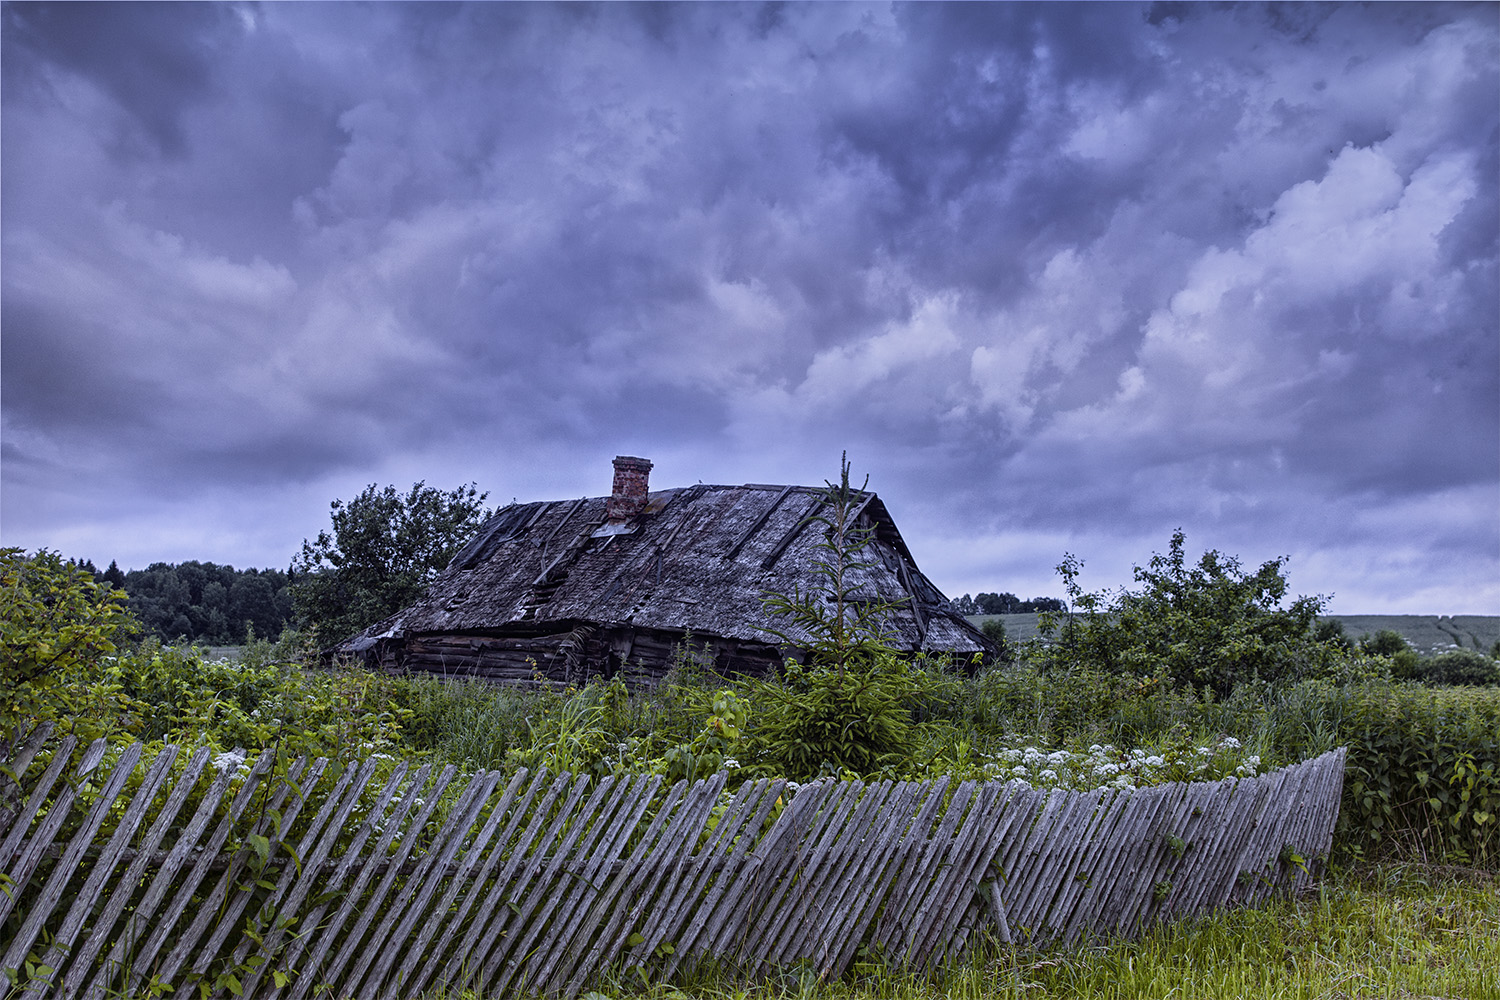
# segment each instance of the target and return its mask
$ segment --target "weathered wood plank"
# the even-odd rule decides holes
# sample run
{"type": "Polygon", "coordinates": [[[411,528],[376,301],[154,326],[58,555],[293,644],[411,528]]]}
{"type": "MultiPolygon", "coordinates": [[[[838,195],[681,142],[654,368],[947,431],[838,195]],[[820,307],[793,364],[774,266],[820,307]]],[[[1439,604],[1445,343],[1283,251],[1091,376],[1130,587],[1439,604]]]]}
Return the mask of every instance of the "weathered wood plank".
{"type": "MultiPolygon", "coordinates": [[[[333,949],[376,871],[375,863],[360,863],[360,851],[374,831],[379,830],[380,835],[370,854],[371,861],[386,858],[396,837],[405,827],[405,823],[429,777],[433,765],[424,763],[407,781],[408,773],[405,765],[398,768],[388,781],[380,797],[370,810],[331,880],[327,891],[339,891],[350,872],[358,868],[354,881],[343,893],[340,906],[326,924],[309,918],[311,939],[306,944],[306,960],[299,965],[298,956],[302,943],[295,941],[289,950],[289,967],[301,973],[293,980],[290,996],[295,1000],[305,1000],[316,984],[333,980],[338,972],[332,965],[325,966],[324,961],[333,949]]],[[[313,910],[320,919],[327,906],[313,910]]]]}
{"type": "MultiPolygon", "coordinates": [[[[19,968],[53,909],[59,902],[85,851],[114,805],[114,801],[132,772],[141,752],[141,744],[135,744],[127,748],[103,784],[84,822],[75,833],[58,863],[54,866],[39,895],[30,905],[29,911],[0,963],[0,968],[19,968]]],[[[71,947],[71,934],[62,941],[71,947]]],[[[81,765],[78,774],[90,771],[81,765]]],[[[44,962],[47,966],[55,968],[53,962],[44,962]]],[[[60,978],[55,971],[51,978],[60,978]]]]}
{"type": "Polygon", "coordinates": [[[13,790],[4,861],[30,881],[27,912],[2,961],[53,935],[43,961],[57,969],[51,980],[26,983],[22,995],[101,998],[106,990],[139,990],[148,974],[175,982],[220,960],[241,968],[254,955],[266,960],[239,985],[258,996],[306,997],[315,989],[368,998],[471,986],[503,996],[527,988],[573,997],[620,959],[663,981],[707,960],[744,975],[807,959],[824,979],[841,975],[862,943],[918,969],[961,956],[982,924],[1033,944],[1117,932],[1304,885],[1312,874],[1280,860],[1283,844],[1312,859],[1331,844],[1342,783],[1342,750],[1254,779],[1115,792],[1049,793],[1018,784],[923,782],[814,782],[783,803],[781,781],[747,782],[718,809],[726,775],[663,790],[657,777],[588,778],[519,773],[498,793],[499,773],[479,772],[457,787],[454,769],[397,770],[376,788],[373,760],[351,765],[319,784],[326,761],[293,761],[286,780],[270,781],[270,753],[257,760],[231,797],[232,771],[220,769],[191,818],[179,819],[211,756],[200,748],[173,783],[174,747],[155,757],[134,794],[122,793],[142,748],[127,749],[84,810],[62,774],[96,769],[105,747],[59,741],[46,768],[13,790]],[[275,926],[253,941],[242,930],[251,893],[236,890],[251,875],[263,881],[268,909],[304,920],[299,930],[275,926]],[[267,837],[266,863],[254,868],[248,840],[222,850],[248,816],[250,835],[267,837]],[[139,843],[131,845],[160,793],[165,800],[139,843]],[[107,836],[98,833],[111,809],[123,818],[107,836]],[[49,842],[65,821],[74,832],[64,846],[49,842]],[[292,975],[283,991],[268,981],[272,970],[292,975]],[[355,809],[366,810],[351,838],[345,830],[355,809]]]}
{"type": "Polygon", "coordinates": [[[425,923],[408,948],[408,960],[397,967],[409,966],[419,971],[403,983],[403,988],[413,993],[424,990],[435,964],[441,957],[472,901],[478,898],[484,875],[498,858],[498,851],[489,849],[500,824],[510,813],[518,791],[527,776],[523,769],[513,777],[491,808],[485,823],[464,855],[464,861],[457,871],[447,875],[448,887],[434,909],[435,914],[448,916],[445,920],[431,920],[425,923]],[[443,933],[434,947],[427,947],[440,929],[443,933]],[[461,891],[465,902],[460,909],[457,904],[461,891]],[[470,883],[470,873],[479,872],[475,881],[470,883]],[[426,953],[427,961],[420,966],[416,965],[426,953]]]}
{"type": "MultiPolygon", "coordinates": [[[[44,771],[36,789],[27,801],[4,844],[0,846],[0,862],[9,865],[5,871],[7,892],[0,894],[0,924],[4,923],[22,896],[45,851],[68,815],[75,793],[71,785],[64,785],[29,842],[23,842],[24,836],[71,757],[77,739],[69,736],[56,751],[50,764],[44,771]]],[[[100,740],[93,745],[102,751],[104,741],[100,740]]],[[[86,773],[81,762],[77,774],[86,773]]]]}
{"type": "MultiPolygon", "coordinates": [[[[126,806],[114,832],[93,865],[84,885],[74,896],[73,903],[58,929],[53,932],[53,942],[40,963],[63,972],[64,962],[76,960],[72,947],[88,916],[92,913],[124,850],[142,821],[178,753],[177,746],[167,746],[159,753],[132,798],[126,806]]],[[[123,768],[127,778],[134,765],[131,755],[132,747],[122,758],[116,769],[117,776],[123,768]]],[[[108,788],[101,794],[101,802],[107,794],[111,807],[120,790],[117,785],[111,793],[108,788]]],[[[70,868],[63,858],[55,872],[70,868]]],[[[41,991],[39,983],[29,994],[40,995],[41,991]]]]}

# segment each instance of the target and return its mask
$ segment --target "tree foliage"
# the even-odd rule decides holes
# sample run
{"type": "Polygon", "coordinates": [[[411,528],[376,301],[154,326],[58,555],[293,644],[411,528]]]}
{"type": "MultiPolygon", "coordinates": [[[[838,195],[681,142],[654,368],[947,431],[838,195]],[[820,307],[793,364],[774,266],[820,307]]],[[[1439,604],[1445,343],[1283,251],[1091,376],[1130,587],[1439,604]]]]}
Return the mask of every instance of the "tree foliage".
{"type": "Polygon", "coordinates": [[[918,731],[911,712],[943,685],[939,677],[906,662],[894,648],[887,622],[897,605],[867,590],[868,572],[876,566],[866,551],[874,540],[873,528],[861,522],[866,492],[851,485],[848,457],[841,459],[841,481],[825,483],[824,501],[809,521],[824,528],[814,566],[815,583],[805,590],[795,586],[791,594],[767,593],[761,603],[772,616],[789,623],[787,628],[768,630],[788,646],[805,651],[806,663],[789,660],[780,679],[749,681],[750,690],[765,706],[751,729],[757,768],[798,778],[846,770],[867,774],[911,754],[918,731]]]}
{"type": "MultiPolygon", "coordinates": [[[[167,643],[185,639],[216,645],[233,645],[245,642],[249,630],[262,637],[279,635],[289,622],[292,609],[288,573],[278,570],[236,569],[232,566],[207,562],[189,561],[178,564],[155,562],[146,569],[119,574],[118,586],[129,594],[129,606],[147,633],[167,643]]],[[[109,578],[109,570],[101,578],[109,578]]]]}
{"type": "Polygon", "coordinates": [[[1069,553],[1059,567],[1074,612],[1044,615],[1040,632],[1052,642],[1045,656],[1054,665],[1078,664],[1113,672],[1167,677],[1177,683],[1227,696],[1240,681],[1271,680],[1318,674],[1337,658],[1340,651],[1334,643],[1318,640],[1313,629],[1326,598],[1300,596],[1283,607],[1287,592],[1284,557],[1266,562],[1253,572],[1243,570],[1238,559],[1209,549],[1195,565],[1186,562],[1184,533],[1180,529],[1173,534],[1168,554],[1153,554],[1148,566],[1134,568],[1135,589],[1125,588],[1114,594],[1084,592],[1076,581],[1083,565],[1069,553]]]}
{"type": "Polygon", "coordinates": [[[869,478],[858,489],[850,484],[850,465],[846,457],[841,460],[841,480],[837,485],[827,481],[822,503],[805,523],[822,525],[823,537],[815,546],[819,554],[813,561],[813,578],[818,582],[804,590],[795,583],[791,594],[767,593],[761,603],[770,616],[788,623],[788,627],[766,629],[786,646],[806,649],[811,663],[835,670],[838,674],[867,667],[891,650],[891,638],[886,624],[896,605],[867,588],[869,572],[877,566],[866,551],[874,540],[873,528],[860,522],[869,478]]]}
{"type": "Polygon", "coordinates": [[[1022,600],[1012,593],[980,593],[972,598],[968,593],[950,603],[956,612],[963,615],[992,615],[1036,613],[1065,610],[1065,604],[1061,599],[1049,597],[1035,597],[1029,600],[1022,600]]]}
{"type": "Polygon", "coordinates": [[[351,501],[335,500],[331,503],[332,532],[320,531],[314,542],[305,541],[293,567],[296,578],[291,588],[295,619],[300,627],[313,631],[320,641],[334,642],[354,634],[413,603],[432,579],[492,513],[483,505],[488,495],[471,483],[446,492],[418,482],[404,495],[393,486],[371,485],[351,501]]]}
{"type": "Polygon", "coordinates": [[[1455,649],[1438,653],[1418,662],[1414,672],[1417,679],[1426,684],[1434,686],[1483,686],[1500,684],[1500,662],[1478,650],[1464,649],[1455,649]]]}
{"type": "Polygon", "coordinates": [[[38,714],[34,709],[59,675],[114,654],[138,627],[125,605],[125,593],[96,583],[93,574],[81,566],[65,562],[58,554],[42,549],[29,557],[21,548],[0,548],[0,735],[38,714]]]}

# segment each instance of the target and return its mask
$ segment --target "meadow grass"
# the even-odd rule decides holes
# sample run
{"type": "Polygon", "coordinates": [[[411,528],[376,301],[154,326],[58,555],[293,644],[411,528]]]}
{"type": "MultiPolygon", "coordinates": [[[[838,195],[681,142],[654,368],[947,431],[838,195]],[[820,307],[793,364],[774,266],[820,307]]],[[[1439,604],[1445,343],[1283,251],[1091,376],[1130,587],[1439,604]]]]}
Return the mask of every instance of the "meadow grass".
{"type": "MultiPolygon", "coordinates": [[[[588,1000],[684,1000],[784,1000],[1043,1000],[1060,997],[1081,1000],[1260,1000],[1500,1000],[1500,882],[1493,873],[1479,870],[1406,865],[1386,865],[1332,875],[1300,899],[1277,898],[1258,908],[1227,911],[1207,919],[1153,927],[1138,940],[1096,943],[1044,951],[992,950],[930,977],[864,964],[840,981],[822,984],[799,966],[751,984],[710,977],[675,985],[639,986],[602,985],[588,1000]]],[[[470,993],[432,993],[423,1000],[499,1000],[470,993]]]]}
{"type": "MultiPolygon", "coordinates": [[[[1419,615],[1358,615],[1326,614],[1318,617],[1320,621],[1339,621],[1343,626],[1345,634],[1351,641],[1389,629],[1399,633],[1420,653],[1426,655],[1452,648],[1466,648],[1489,652],[1500,639],[1500,616],[1461,615],[1451,616],[1419,615]]],[[[1017,644],[1039,637],[1040,615],[1035,613],[969,616],[969,621],[978,627],[991,620],[1002,623],[1009,641],[1017,644]]]]}

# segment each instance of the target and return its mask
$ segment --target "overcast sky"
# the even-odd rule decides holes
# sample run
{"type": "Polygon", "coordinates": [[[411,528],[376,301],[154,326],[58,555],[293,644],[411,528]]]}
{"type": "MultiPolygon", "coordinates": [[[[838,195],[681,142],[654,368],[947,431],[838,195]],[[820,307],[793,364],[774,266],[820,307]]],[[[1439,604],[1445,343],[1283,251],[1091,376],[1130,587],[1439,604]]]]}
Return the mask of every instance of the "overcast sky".
{"type": "Polygon", "coordinates": [[[1086,588],[1116,587],[1183,527],[1191,556],[1214,547],[1251,565],[1286,555],[1292,593],[1330,595],[1341,613],[1500,613],[1500,22],[1495,5],[588,5],[22,4],[3,7],[2,542],[131,568],[190,559],[280,569],[328,520],[328,503],[373,483],[479,484],[495,503],[608,494],[614,454],[652,458],[652,487],[743,482],[816,484],[837,475],[841,450],[885,500],[925,572],[950,596],[983,590],[1061,596],[1054,568],[1066,551],[1084,560],[1086,588]]]}

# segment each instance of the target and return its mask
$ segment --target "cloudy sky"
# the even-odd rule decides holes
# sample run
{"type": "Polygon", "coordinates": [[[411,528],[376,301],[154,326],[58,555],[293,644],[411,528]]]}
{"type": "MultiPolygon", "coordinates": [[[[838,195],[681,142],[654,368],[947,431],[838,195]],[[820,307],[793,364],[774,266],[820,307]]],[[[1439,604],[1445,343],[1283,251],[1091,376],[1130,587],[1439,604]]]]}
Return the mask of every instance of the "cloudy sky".
{"type": "Polygon", "coordinates": [[[841,450],[888,503],[923,568],[946,593],[1062,594],[1053,569],[1067,551],[1085,561],[1084,586],[1115,587],[1183,527],[1191,555],[1213,547],[1253,564],[1287,555],[1292,592],[1330,594],[1342,613],[1500,613],[1500,21],[1495,4],[1256,5],[417,5],[15,4],[3,6],[2,239],[3,543],[138,568],[162,559],[282,567],[328,520],[328,503],[373,483],[479,484],[496,503],[607,494],[614,454],[651,457],[653,486],[752,482],[816,484],[837,474],[841,450]]]}

